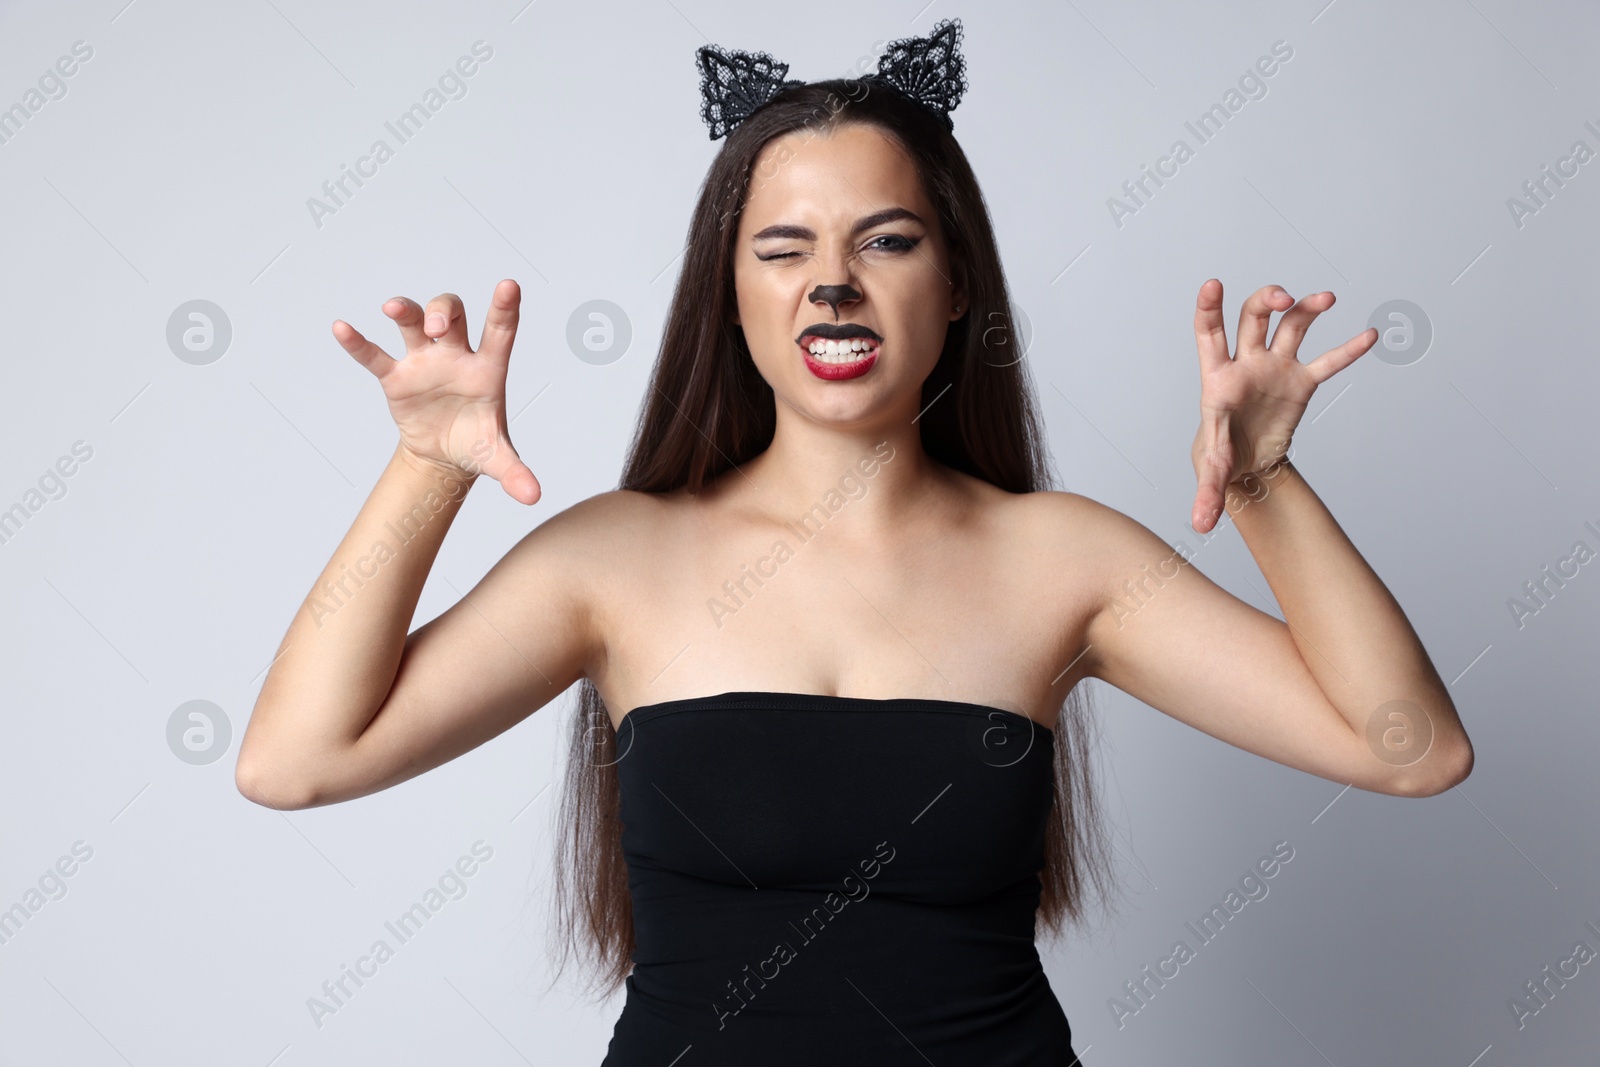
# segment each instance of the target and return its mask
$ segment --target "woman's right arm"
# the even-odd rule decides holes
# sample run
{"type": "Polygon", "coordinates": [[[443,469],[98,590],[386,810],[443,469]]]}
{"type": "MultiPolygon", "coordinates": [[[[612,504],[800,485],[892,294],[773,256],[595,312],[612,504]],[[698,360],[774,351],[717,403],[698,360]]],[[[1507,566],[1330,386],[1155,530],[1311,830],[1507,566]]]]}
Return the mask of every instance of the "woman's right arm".
{"type": "Polygon", "coordinates": [[[593,593],[604,572],[596,564],[605,529],[627,505],[617,493],[602,494],[549,518],[515,545],[465,598],[409,636],[406,631],[443,538],[480,470],[496,477],[518,500],[536,501],[540,489],[505,437],[503,390],[505,361],[515,329],[517,291],[511,282],[497,288],[480,353],[467,351],[459,299],[447,294],[428,304],[448,320],[423,329],[423,309],[409,301],[390,301],[410,349],[405,361],[393,360],[347,325],[335,337],[382,380],[402,436],[389,464],[289,627],[262,687],[241,745],[235,775],[239,791],[257,803],[282,810],[324,805],[376,792],[438,766],[510,728],[594,669],[604,649],[592,616],[593,593]]]}

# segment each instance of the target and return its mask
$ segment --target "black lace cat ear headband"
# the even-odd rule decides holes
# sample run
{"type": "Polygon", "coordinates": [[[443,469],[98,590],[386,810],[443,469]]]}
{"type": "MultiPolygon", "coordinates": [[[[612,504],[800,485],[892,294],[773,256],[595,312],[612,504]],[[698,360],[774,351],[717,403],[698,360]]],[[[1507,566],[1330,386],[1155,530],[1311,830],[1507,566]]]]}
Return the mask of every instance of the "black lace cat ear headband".
{"type": "MultiPolygon", "coordinates": [[[[940,116],[948,130],[953,130],[952,112],[968,87],[965,77],[965,61],[958,51],[961,38],[960,19],[942,19],[927,36],[904,38],[890,42],[879,59],[876,71],[859,79],[863,83],[884,85],[902,93],[940,116]]],[[[785,80],[790,66],[763,52],[747,52],[706,45],[697,50],[702,100],[701,116],[709,128],[711,140],[723,137],[781,91],[806,84],[799,80],[785,80]]]]}

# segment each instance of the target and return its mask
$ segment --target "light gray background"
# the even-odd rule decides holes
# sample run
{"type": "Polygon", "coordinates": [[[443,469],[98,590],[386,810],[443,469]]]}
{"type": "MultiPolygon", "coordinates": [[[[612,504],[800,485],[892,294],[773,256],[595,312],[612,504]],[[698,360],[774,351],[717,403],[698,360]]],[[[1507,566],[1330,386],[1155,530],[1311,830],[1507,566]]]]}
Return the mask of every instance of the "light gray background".
{"type": "MultiPolygon", "coordinates": [[[[1305,341],[1307,359],[1359,332],[1387,300],[1414,301],[1436,333],[1420,361],[1369,353],[1318,391],[1296,438],[1295,461],[1405,609],[1453,694],[1477,750],[1473,776],[1435,799],[1399,799],[1342,787],[1228,747],[1104,686],[1102,774],[1130,905],[1120,924],[1046,950],[1048,971],[1087,1064],[1565,1065],[1595,1058],[1600,964],[1590,964],[1519,1032],[1507,1002],[1600,925],[1595,828],[1597,564],[1590,563],[1519,629],[1507,602],[1581,541],[1600,549],[1593,329],[1600,162],[1590,162],[1519,228],[1506,201],[1600,126],[1600,15],[1579,3],[1182,3],[753,5],[693,0],[324,5],[298,0],[236,5],[116,1],[8,8],[0,18],[0,105],[11,106],[80,39],[94,54],[0,151],[6,380],[0,509],[19,502],[79,439],[94,453],[0,550],[6,638],[0,908],[18,903],[79,840],[94,852],[0,951],[0,1062],[22,1064],[599,1063],[621,1000],[595,1008],[543,987],[550,830],[571,694],[488,745],[400,787],[347,804],[280,815],[234,791],[236,746],[276,642],[389,457],[396,437],[376,382],[331,339],[339,317],[400,352],[383,300],[461,293],[475,340],[495,281],[518,278],[525,303],[509,384],[513,439],[546,490],[529,509],[486,480],[468,498],[421,598],[416,625],[449,607],[527,528],[615,483],[675,277],[693,196],[716,149],[699,118],[693,50],[703,42],[771,51],[803,79],[833,76],[942,17],[963,17],[971,88],[954,117],[993,214],[1015,298],[1035,332],[1030,357],[1066,486],[1133,515],[1171,542],[1187,541],[1198,381],[1191,315],[1201,281],[1222,278],[1231,343],[1242,298],[1265,283],[1339,296],[1305,341]],[[1296,851],[1269,889],[1120,1029],[1106,1002],[1159,957],[1278,840],[1296,851]],[[1120,229],[1106,204],[1281,39],[1294,50],[1257,98],[1120,229]],[[494,856],[320,1029],[305,1004],[481,838],[494,856]],[[480,38],[494,55],[336,215],[315,226],[305,202],[355,159],[480,38]],[[634,329],[630,350],[606,366],[580,361],[565,341],[568,315],[593,298],[616,302],[634,329]],[[195,298],[223,308],[233,341],[209,366],[180,361],[165,340],[169,315],[195,298]],[[232,728],[225,752],[196,767],[168,747],[168,720],[188,700],[214,701],[232,728]]],[[[1194,562],[1242,599],[1279,614],[1230,523],[1194,562]]]]}

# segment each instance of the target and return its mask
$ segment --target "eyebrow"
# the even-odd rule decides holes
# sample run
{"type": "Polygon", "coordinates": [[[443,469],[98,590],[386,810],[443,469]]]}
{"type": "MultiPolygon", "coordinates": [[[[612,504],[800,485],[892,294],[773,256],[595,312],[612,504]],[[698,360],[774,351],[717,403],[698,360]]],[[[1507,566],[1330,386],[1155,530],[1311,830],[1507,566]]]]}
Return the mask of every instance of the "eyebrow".
{"type": "MultiPolygon", "coordinates": [[[[851,236],[891,221],[910,220],[925,225],[919,216],[904,207],[892,207],[864,216],[855,223],[850,232],[851,236]]],[[[751,241],[757,241],[783,238],[812,241],[817,239],[816,233],[808,227],[794,224],[773,224],[752,235],[751,241]]]]}

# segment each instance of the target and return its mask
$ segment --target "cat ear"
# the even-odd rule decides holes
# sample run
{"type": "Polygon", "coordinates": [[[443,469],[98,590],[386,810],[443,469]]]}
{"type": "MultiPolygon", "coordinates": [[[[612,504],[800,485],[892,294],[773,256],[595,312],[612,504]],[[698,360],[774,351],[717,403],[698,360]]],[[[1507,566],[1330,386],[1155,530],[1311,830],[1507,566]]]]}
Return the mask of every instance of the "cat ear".
{"type": "Polygon", "coordinates": [[[723,137],[781,90],[805,83],[795,80],[784,80],[790,65],[775,61],[768,53],[724,49],[716,45],[706,45],[697,50],[696,57],[700,69],[701,117],[708,126],[711,140],[723,137]]]}
{"type": "Polygon", "coordinates": [[[965,58],[958,53],[962,32],[959,19],[940,20],[926,37],[903,38],[890,42],[879,61],[875,77],[939,114],[948,128],[954,129],[949,114],[959,103],[968,86],[965,76],[965,58]]]}

